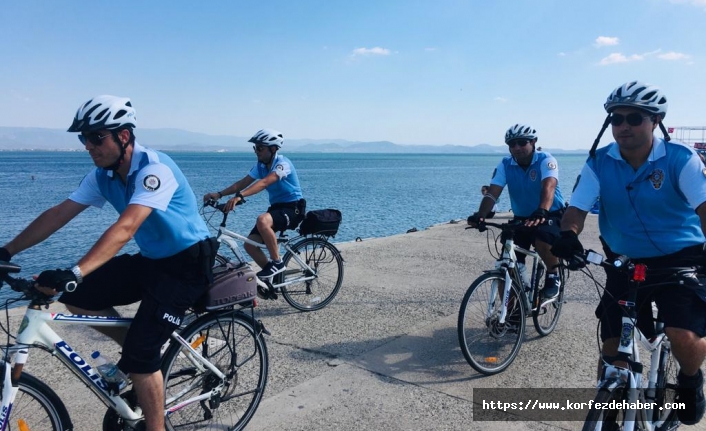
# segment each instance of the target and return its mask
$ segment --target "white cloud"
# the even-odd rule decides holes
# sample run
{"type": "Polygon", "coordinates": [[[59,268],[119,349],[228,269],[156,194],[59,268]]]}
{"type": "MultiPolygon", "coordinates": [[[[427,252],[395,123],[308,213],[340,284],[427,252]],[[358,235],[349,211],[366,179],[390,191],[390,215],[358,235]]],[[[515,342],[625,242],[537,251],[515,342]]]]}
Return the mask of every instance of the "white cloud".
{"type": "Polygon", "coordinates": [[[428,47],[424,49],[425,51],[430,52],[437,51],[437,48],[435,47],[428,47]]]}
{"type": "Polygon", "coordinates": [[[617,37],[599,36],[595,41],[594,46],[598,47],[619,45],[619,38],[617,37]]]}
{"type": "Polygon", "coordinates": [[[494,101],[501,103],[505,103],[509,100],[507,98],[498,96],[494,98],[494,101]]]}
{"type": "Polygon", "coordinates": [[[558,55],[558,56],[563,57],[567,55],[567,54],[563,52],[559,52],[558,55]]]}
{"type": "Polygon", "coordinates": [[[672,61],[679,60],[686,60],[690,59],[690,56],[686,54],[682,53],[674,52],[669,52],[662,54],[658,55],[658,58],[664,60],[672,61]]]}
{"type": "Polygon", "coordinates": [[[621,53],[612,53],[600,60],[600,65],[606,65],[620,63],[624,63],[636,61],[640,61],[644,59],[644,55],[632,54],[634,55],[626,56],[621,53]]]}
{"type": "Polygon", "coordinates": [[[389,49],[378,47],[372,48],[357,48],[352,51],[352,56],[361,56],[376,55],[380,55],[385,56],[390,55],[391,51],[389,49]]]}

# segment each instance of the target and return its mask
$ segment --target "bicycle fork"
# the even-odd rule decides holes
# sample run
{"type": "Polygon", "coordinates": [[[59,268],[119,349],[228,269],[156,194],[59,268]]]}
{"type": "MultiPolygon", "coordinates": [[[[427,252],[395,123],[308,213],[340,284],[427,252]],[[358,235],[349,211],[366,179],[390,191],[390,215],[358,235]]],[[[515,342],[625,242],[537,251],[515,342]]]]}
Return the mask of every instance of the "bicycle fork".
{"type": "MultiPolygon", "coordinates": [[[[504,287],[502,290],[502,301],[500,309],[500,314],[498,318],[498,323],[504,324],[506,320],[510,294],[512,284],[512,280],[509,271],[504,267],[498,267],[504,272],[504,287]]],[[[495,311],[495,303],[499,293],[498,282],[493,282],[491,286],[490,299],[488,302],[488,307],[486,315],[486,319],[490,319],[493,315],[495,311]]]]}

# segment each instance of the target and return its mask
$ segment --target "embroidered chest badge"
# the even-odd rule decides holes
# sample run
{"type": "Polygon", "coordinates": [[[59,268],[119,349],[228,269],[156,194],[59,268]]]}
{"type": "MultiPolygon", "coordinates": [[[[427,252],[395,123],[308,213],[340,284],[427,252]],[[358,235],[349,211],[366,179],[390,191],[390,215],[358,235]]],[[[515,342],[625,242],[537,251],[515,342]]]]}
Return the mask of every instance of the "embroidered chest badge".
{"type": "Polygon", "coordinates": [[[663,170],[660,169],[656,169],[652,171],[652,172],[649,176],[649,180],[652,185],[653,189],[658,190],[661,188],[664,180],[664,174],[663,170]]]}
{"type": "Polygon", "coordinates": [[[537,178],[537,171],[535,169],[531,169],[533,170],[530,170],[529,175],[530,180],[534,182],[537,178]]]}
{"type": "Polygon", "coordinates": [[[151,191],[155,191],[160,188],[161,183],[160,179],[157,176],[153,175],[149,175],[144,178],[143,182],[143,186],[146,190],[151,191]]]}

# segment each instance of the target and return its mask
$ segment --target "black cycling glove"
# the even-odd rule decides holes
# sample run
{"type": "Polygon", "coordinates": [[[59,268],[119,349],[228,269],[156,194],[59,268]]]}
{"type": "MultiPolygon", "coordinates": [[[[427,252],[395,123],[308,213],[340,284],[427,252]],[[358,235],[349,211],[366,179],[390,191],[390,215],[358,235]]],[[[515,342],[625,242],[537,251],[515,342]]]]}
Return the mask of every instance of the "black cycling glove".
{"type": "Polygon", "coordinates": [[[55,289],[57,292],[74,291],[78,284],[76,277],[72,271],[67,269],[64,270],[60,269],[48,270],[42,272],[37,279],[36,283],[41,286],[55,289]]]}
{"type": "Polygon", "coordinates": [[[584,253],[584,249],[576,233],[570,230],[565,231],[560,231],[560,237],[552,244],[551,253],[557,257],[568,260],[570,260],[577,255],[582,256],[584,253]]]}
{"type": "Polygon", "coordinates": [[[467,218],[467,224],[471,225],[469,224],[475,223],[476,225],[480,223],[480,218],[477,212],[475,212],[467,218]]]}
{"type": "Polygon", "coordinates": [[[10,261],[12,256],[6,248],[2,247],[0,249],[0,261],[4,261],[8,262],[10,261]]]}
{"type": "Polygon", "coordinates": [[[546,209],[540,208],[538,208],[529,216],[528,221],[540,221],[543,219],[547,220],[549,213],[546,209]]]}

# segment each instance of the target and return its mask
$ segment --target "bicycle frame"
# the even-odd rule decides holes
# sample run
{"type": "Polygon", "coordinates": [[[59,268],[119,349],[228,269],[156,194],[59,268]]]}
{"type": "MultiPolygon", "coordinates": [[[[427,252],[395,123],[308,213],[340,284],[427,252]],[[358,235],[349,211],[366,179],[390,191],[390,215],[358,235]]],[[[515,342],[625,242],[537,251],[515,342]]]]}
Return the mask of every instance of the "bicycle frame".
{"type": "MultiPolygon", "coordinates": [[[[107,383],[91,365],[50,327],[51,323],[113,327],[127,327],[133,322],[131,318],[110,317],[81,315],[71,315],[43,312],[36,308],[28,307],[18,331],[17,344],[4,348],[6,355],[3,362],[4,372],[2,376],[3,403],[0,407],[0,430],[5,430],[8,425],[8,418],[18,390],[12,383],[18,381],[29,356],[29,347],[39,347],[56,357],[93,391],[107,406],[116,410],[121,417],[129,421],[139,421],[142,417],[140,409],[133,410],[123,398],[111,391],[107,383]]],[[[215,366],[201,356],[194,348],[175,331],[170,337],[189,351],[189,358],[196,368],[207,368],[221,379],[226,378],[215,366]]],[[[210,398],[216,392],[222,390],[222,383],[210,392],[186,400],[165,410],[165,417],[189,404],[210,398]]],[[[166,405],[173,401],[176,397],[166,400],[166,405]]]]}
{"type": "MultiPolygon", "coordinates": [[[[500,270],[504,272],[505,278],[503,293],[503,305],[499,321],[501,324],[505,323],[506,316],[513,276],[521,288],[521,297],[525,304],[527,310],[533,310],[533,308],[522,281],[517,266],[517,252],[532,258],[531,275],[531,286],[533,290],[537,285],[537,270],[541,267],[546,274],[546,265],[537,252],[531,251],[515,245],[513,237],[509,237],[504,239],[502,253],[500,258],[496,262],[496,270],[500,270]]],[[[487,312],[487,317],[491,316],[493,311],[491,306],[494,302],[497,287],[493,286],[487,312]]]]}
{"type": "MultiPolygon", "coordinates": [[[[218,230],[217,239],[220,243],[225,242],[234,254],[239,263],[243,264],[248,262],[240,248],[238,242],[246,243],[264,250],[267,248],[266,245],[252,240],[242,235],[226,229],[222,223],[218,230]]],[[[305,275],[276,284],[272,282],[272,287],[277,288],[311,280],[316,278],[316,271],[312,269],[309,265],[300,258],[298,254],[293,252],[289,244],[293,239],[283,238],[281,235],[278,239],[278,244],[282,244],[283,248],[292,255],[292,257],[304,271],[305,274],[313,274],[311,275],[305,275]]],[[[267,289],[269,286],[257,276],[256,281],[260,287],[267,289]]],[[[301,238],[300,235],[294,239],[301,238]]]]}
{"type": "MultiPolygon", "coordinates": [[[[637,422],[641,424],[641,429],[652,431],[663,425],[669,418],[671,409],[663,409],[657,420],[653,420],[655,413],[654,408],[656,401],[657,381],[660,370],[661,355],[668,355],[671,350],[671,345],[664,331],[664,323],[659,320],[656,321],[656,334],[653,339],[649,339],[644,335],[636,324],[637,316],[637,293],[636,288],[645,280],[644,276],[633,277],[631,271],[630,276],[631,287],[627,299],[618,301],[624,310],[621,322],[621,332],[619,341],[617,361],[625,362],[628,366],[624,367],[603,361],[603,367],[602,376],[597,386],[598,390],[612,391],[619,387],[624,385],[628,392],[627,401],[633,406],[639,401],[650,407],[642,409],[625,409],[624,424],[623,431],[634,431],[637,422]],[[640,345],[650,354],[650,366],[645,383],[643,374],[643,365],[640,361],[640,345]]],[[[598,265],[611,265],[604,262],[603,256],[590,250],[587,253],[586,261],[598,265]]],[[[642,275],[646,272],[646,267],[640,263],[641,267],[642,275]]]]}
{"type": "MultiPolygon", "coordinates": [[[[663,332],[659,334],[652,340],[647,339],[635,324],[633,319],[623,315],[622,325],[623,330],[620,339],[619,352],[624,353],[630,356],[630,369],[606,363],[603,366],[603,377],[598,384],[598,389],[612,390],[622,383],[626,383],[628,391],[628,402],[633,403],[640,401],[653,407],[655,400],[658,370],[663,343],[669,350],[669,341],[663,332]],[[650,353],[650,368],[648,373],[647,386],[643,386],[643,379],[642,366],[638,344],[650,353]],[[641,391],[631,389],[643,389],[645,396],[641,397],[641,391]]],[[[638,410],[646,413],[639,421],[647,431],[651,431],[662,425],[667,419],[669,411],[665,411],[658,421],[650,421],[654,413],[653,408],[638,410]]],[[[629,409],[626,414],[624,431],[634,431],[638,409],[629,409]]]]}

